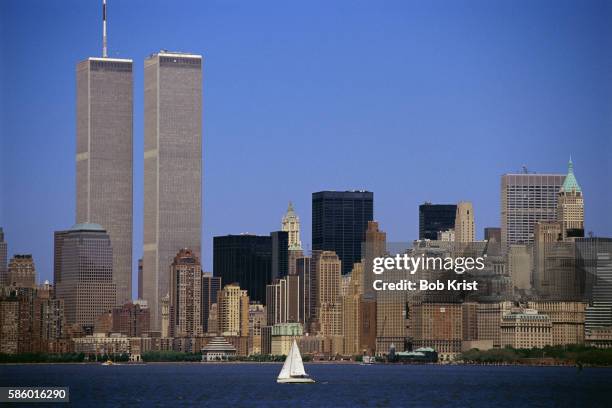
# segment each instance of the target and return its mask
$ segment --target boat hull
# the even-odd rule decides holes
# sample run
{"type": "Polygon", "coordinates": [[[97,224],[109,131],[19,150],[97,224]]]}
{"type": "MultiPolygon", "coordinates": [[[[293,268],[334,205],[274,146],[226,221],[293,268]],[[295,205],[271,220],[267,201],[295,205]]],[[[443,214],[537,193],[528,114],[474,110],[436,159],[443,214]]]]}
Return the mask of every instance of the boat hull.
{"type": "Polygon", "coordinates": [[[314,382],[316,381],[311,378],[288,378],[284,379],[277,379],[277,383],[299,383],[303,384],[312,383],[316,383],[314,382]]]}

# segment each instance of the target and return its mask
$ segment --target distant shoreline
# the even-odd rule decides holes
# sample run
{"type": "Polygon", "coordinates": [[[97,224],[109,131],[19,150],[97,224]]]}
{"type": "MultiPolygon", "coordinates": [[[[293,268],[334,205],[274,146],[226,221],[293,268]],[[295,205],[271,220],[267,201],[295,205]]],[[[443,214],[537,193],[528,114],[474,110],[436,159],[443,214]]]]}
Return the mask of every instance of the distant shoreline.
{"type": "MultiPolygon", "coordinates": [[[[380,366],[472,366],[495,367],[507,367],[511,366],[524,367],[563,367],[580,369],[581,367],[572,363],[554,363],[550,364],[522,363],[492,363],[488,364],[472,363],[392,363],[382,362],[371,364],[365,364],[355,361],[311,361],[303,363],[306,365],[333,365],[380,366]]],[[[152,362],[141,362],[137,363],[123,362],[114,363],[113,366],[133,366],[178,364],[181,365],[237,365],[241,364],[258,365],[282,365],[282,362],[264,361],[265,362],[249,361],[229,361],[219,362],[183,361],[156,361],[152,362]]],[[[0,366],[35,365],[102,365],[103,361],[93,362],[46,362],[0,363],[0,366]]],[[[588,365],[584,364],[581,368],[612,368],[612,366],[606,365],[588,365]]]]}

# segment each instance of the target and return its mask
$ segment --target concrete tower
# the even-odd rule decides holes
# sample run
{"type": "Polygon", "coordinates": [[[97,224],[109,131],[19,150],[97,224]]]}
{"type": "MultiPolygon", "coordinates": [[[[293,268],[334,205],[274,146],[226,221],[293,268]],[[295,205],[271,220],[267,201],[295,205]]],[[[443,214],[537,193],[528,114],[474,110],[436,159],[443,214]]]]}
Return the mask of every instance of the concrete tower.
{"type": "Polygon", "coordinates": [[[475,233],[474,216],[473,207],[471,202],[459,202],[457,206],[455,221],[455,242],[475,242],[475,233]]]}
{"type": "Polygon", "coordinates": [[[563,239],[580,237],[584,237],[584,201],[581,189],[575,177],[573,169],[573,163],[570,157],[568,165],[568,173],[558,193],[557,214],[557,218],[561,225],[563,239]]]}

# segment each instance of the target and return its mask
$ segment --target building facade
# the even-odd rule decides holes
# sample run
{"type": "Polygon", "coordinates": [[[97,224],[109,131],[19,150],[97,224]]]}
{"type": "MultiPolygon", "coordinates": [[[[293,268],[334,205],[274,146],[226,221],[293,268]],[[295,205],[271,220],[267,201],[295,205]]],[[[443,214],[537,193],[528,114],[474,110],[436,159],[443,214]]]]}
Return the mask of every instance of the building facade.
{"type": "Polygon", "coordinates": [[[213,238],[213,269],[214,275],[220,277],[224,283],[238,283],[242,289],[246,290],[252,300],[263,304],[266,300],[266,286],[272,282],[272,236],[261,236],[246,234],[236,235],[219,236],[213,238]]]}
{"type": "Polygon", "coordinates": [[[76,84],[77,96],[76,128],[77,132],[76,169],[76,223],[95,223],[103,225],[109,234],[113,251],[113,280],[117,289],[116,305],[120,305],[132,299],[132,243],[133,203],[133,86],[132,59],[100,58],[89,58],[77,64],[76,84]]]}
{"type": "Polygon", "coordinates": [[[64,300],[66,323],[75,324],[81,327],[93,327],[98,316],[112,308],[116,301],[116,285],[113,280],[113,250],[110,237],[104,228],[97,224],[85,223],[75,225],[69,230],[56,233],[62,238],[54,240],[60,247],[55,249],[55,255],[61,258],[53,264],[61,268],[53,274],[60,279],[55,282],[56,298],[64,300]]]}
{"type": "Polygon", "coordinates": [[[320,334],[324,336],[338,336],[342,335],[342,308],[340,294],[340,284],[342,269],[342,264],[338,256],[332,251],[323,251],[317,256],[316,261],[317,297],[317,317],[320,334]]]}
{"type": "Polygon", "coordinates": [[[36,286],[36,271],[34,262],[31,254],[17,254],[9,261],[8,270],[7,282],[9,286],[35,288],[36,286]]]}
{"type": "Polygon", "coordinates": [[[471,202],[461,202],[457,204],[454,231],[454,242],[467,243],[475,242],[475,223],[473,206],[471,202]]]}
{"type": "Polygon", "coordinates": [[[152,329],[159,330],[161,319],[161,308],[160,299],[169,292],[169,269],[177,252],[182,248],[190,248],[199,257],[201,248],[202,124],[202,70],[203,60],[200,55],[164,52],[151,55],[145,60],[144,77],[144,212],[143,284],[144,297],[148,302],[151,311],[152,329]]]}
{"type": "Polygon", "coordinates": [[[510,346],[514,348],[542,348],[545,346],[552,345],[552,323],[549,315],[539,314],[536,310],[530,309],[524,309],[526,310],[516,311],[503,315],[500,326],[500,333],[502,346],[510,346]]]}
{"type": "Polygon", "coordinates": [[[438,232],[442,231],[446,231],[455,227],[455,222],[457,206],[454,204],[434,204],[427,202],[419,206],[419,239],[421,240],[425,239],[436,240],[438,232]]]}
{"type": "Polygon", "coordinates": [[[502,250],[505,252],[510,244],[532,244],[534,237],[534,227],[538,221],[557,221],[557,195],[563,183],[565,176],[561,174],[536,174],[526,173],[524,174],[504,174],[501,179],[501,212],[502,250]]]}
{"type": "Polygon", "coordinates": [[[349,274],[355,262],[360,262],[362,257],[362,244],[364,240],[368,222],[373,220],[374,197],[372,192],[364,191],[320,191],[312,194],[312,251],[334,251],[342,263],[342,274],[349,274]]]}
{"type": "Polygon", "coordinates": [[[171,267],[170,276],[170,337],[185,337],[198,336],[203,334],[201,311],[201,302],[202,278],[201,265],[199,259],[191,249],[181,249],[175,257],[171,267]]]}
{"type": "Polygon", "coordinates": [[[5,235],[2,227],[0,227],[0,287],[8,284],[8,248],[7,243],[5,240],[5,235]]]}
{"type": "Polygon", "coordinates": [[[248,337],[249,317],[249,297],[246,290],[241,289],[240,285],[234,284],[229,284],[224,286],[222,290],[218,292],[217,312],[218,314],[218,333],[224,336],[229,336],[248,337]]]}

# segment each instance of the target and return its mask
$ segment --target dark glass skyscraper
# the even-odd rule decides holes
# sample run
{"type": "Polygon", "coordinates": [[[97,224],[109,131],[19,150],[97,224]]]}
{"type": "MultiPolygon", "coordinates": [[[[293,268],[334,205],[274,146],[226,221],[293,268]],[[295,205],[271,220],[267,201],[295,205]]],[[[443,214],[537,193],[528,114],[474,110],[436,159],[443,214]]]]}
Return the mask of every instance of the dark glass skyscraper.
{"type": "Polygon", "coordinates": [[[224,285],[238,283],[241,289],[247,290],[248,295],[252,301],[258,301],[264,304],[266,297],[266,286],[272,282],[272,236],[261,236],[242,234],[236,235],[219,236],[213,238],[213,275],[221,278],[224,285]]]}
{"type": "Polygon", "coordinates": [[[351,272],[354,263],[362,259],[361,248],[368,222],[373,220],[373,193],[366,191],[347,191],[343,192],[333,191],[322,191],[313,193],[312,198],[312,251],[320,250],[335,251],[342,262],[342,273],[346,274],[351,272]]]}
{"type": "Polygon", "coordinates": [[[272,257],[271,263],[272,267],[272,279],[277,279],[282,278],[288,275],[288,262],[289,234],[285,231],[276,231],[271,233],[272,257]]]}
{"type": "Polygon", "coordinates": [[[437,233],[440,231],[445,231],[450,229],[454,229],[455,225],[456,211],[456,205],[452,204],[433,204],[427,202],[419,206],[419,239],[424,239],[437,240],[437,233]]]}

